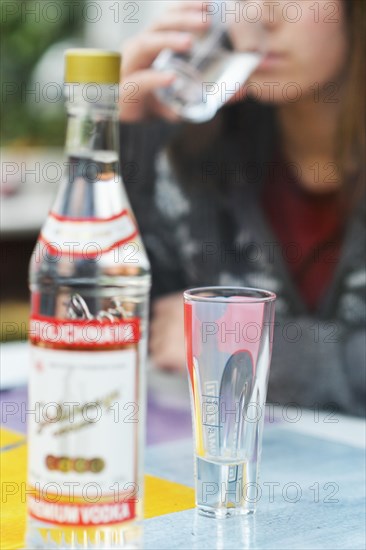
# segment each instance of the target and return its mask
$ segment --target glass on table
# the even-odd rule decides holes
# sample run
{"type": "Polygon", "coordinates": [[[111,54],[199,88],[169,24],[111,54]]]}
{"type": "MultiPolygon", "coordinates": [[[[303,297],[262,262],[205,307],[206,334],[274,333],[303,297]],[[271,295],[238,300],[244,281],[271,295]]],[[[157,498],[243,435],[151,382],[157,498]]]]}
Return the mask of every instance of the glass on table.
{"type": "Polygon", "coordinates": [[[275,301],[276,295],[265,290],[230,287],[208,287],[187,290],[184,294],[185,333],[188,375],[190,384],[191,405],[195,442],[195,465],[196,505],[200,513],[217,518],[254,513],[256,508],[258,475],[261,452],[263,426],[273,335],[275,301]]]}
{"type": "Polygon", "coordinates": [[[156,97],[182,118],[192,122],[200,123],[211,119],[222,106],[241,90],[244,84],[259,65],[265,54],[264,32],[258,7],[241,2],[222,0],[216,0],[212,2],[202,2],[202,17],[204,22],[209,21],[209,29],[205,33],[197,35],[190,51],[186,53],[176,53],[169,49],[163,50],[153,63],[154,68],[161,71],[172,71],[177,77],[169,87],[157,89],[156,97]]]}

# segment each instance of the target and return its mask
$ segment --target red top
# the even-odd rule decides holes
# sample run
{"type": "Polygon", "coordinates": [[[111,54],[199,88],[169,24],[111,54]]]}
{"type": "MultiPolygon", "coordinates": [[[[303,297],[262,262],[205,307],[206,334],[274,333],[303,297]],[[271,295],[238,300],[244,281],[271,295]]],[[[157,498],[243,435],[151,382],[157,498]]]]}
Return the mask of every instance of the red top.
{"type": "Polygon", "coordinates": [[[289,269],[291,275],[305,302],[310,310],[315,310],[324,295],[331,280],[339,259],[344,226],[342,221],[340,196],[338,192],[330,192],[319,194],[306,190],[301,184],[291,169],[290,165],[283,162],[275,162],[264,187],[263,204],[265,214],[281,246],[282,256],[289,269]]]}

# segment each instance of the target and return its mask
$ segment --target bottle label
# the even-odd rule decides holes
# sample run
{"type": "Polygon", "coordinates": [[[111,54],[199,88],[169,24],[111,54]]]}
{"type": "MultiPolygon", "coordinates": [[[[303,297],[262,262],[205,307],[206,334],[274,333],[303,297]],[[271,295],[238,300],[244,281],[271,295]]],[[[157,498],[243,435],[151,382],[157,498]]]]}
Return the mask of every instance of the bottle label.
{"type": "Polygon", "coordinates": [[[65,255],[75,258],[86,258],[91,259],[100,257],[100,255],[111,251],[135,239],[138,235],[137,227],[131,215],[128,210],[124,210],[111,218],[71,218],[61,216],[52,212],[51,211],[41,231],[40,240],[47,248],[50,254],[58,256],[65,255]]]}
{"type": "Polygon", "coordinates": [[[70,320],[56,320],[38,316],[31,319],[32,367],[29,391],[29,409],[33,410],[29,417],[29,484],[28,513],[35,518],[55,525],[76,526],[96,526],[116,524],[134,519],[137,513],[137,502],[140,497],[137,461],[139,415],[137,365],[138,360],[137,345],[140,335],[138,320],[109,322],[70,320]]]}
{"type": "Polygon", "coordinates": [[[103,346],[119,346],[129,344],[137,344],[140,339],[140,327],[138,319],[121,320],[112,322],[103,322],[96,320],[60,320],[50,317],[33,315],[30,321],[29,335],[32,343],[39,343],[50,344],[54,347],[75,346],[80,346],[86,349],[97,349],[103,346]]]}

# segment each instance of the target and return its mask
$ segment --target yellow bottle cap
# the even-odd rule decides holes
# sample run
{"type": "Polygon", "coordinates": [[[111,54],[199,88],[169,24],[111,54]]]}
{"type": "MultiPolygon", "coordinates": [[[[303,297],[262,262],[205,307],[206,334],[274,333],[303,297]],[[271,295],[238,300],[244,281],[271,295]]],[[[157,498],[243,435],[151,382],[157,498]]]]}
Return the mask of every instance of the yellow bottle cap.
{"type": "Polygon", "coordinates": [[[118,84],[120,81],[120,74],[121,56],[118,52],[108,51],[97,49],[79,48],[81,49],[70,49],[65,51],[65,83],[87,83],[110,84],[118,84]]]}

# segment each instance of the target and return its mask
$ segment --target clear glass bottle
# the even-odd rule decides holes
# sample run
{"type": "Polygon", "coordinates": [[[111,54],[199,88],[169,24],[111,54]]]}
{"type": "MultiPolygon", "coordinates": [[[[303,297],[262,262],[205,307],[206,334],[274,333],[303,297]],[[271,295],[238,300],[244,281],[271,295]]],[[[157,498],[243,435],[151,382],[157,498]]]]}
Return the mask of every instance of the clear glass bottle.
{"type": "Polygon", "coordinates": [[[120,177],[118,131],[118,89],[121,56],[115,52],[81,49],[66,51],[66,102],[68,115],[65,172],[55,203],[42,229],[30,263],[31,316],[30,329],[32,368],[29,389],[29,408],[35,411],[28,419],[29,448],[28,469],[28,524],[25,548],[140,548],[143,492],[143,455],[146,399],[145,392],[145,373],[149,294],[150,290],[150,266],[120,177]]]}

